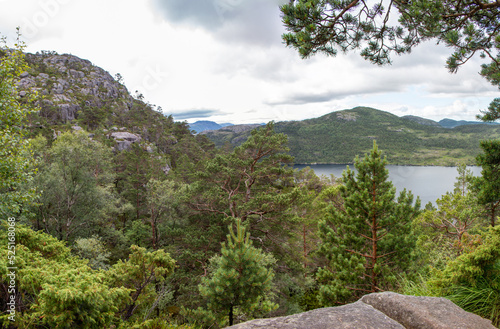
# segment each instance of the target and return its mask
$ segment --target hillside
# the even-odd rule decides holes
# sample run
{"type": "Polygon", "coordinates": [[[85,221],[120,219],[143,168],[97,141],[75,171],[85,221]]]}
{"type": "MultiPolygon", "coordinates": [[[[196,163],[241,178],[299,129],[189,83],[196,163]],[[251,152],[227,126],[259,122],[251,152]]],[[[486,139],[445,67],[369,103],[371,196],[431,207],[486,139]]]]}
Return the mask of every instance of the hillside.
{"type": "Polygon", "coordinates": [[[497,125],[500,123],[495,122],[491,122],[471,121],[467,121],[463,120],[457,121],[458,120],[448,119],[447,118],[439,121],[439,125],[440,125],[445,128],[453,128],[464,125],[478,125],[476,124],[483,125],[497,125]]]}
{"type": "MultiPolygon", "coordinates": [[[[500,138],[500,126],[492,125],[469,125],[459,126],[453,129],[449,129],[410,118],[399,117],[390,113],[366,107],[358,107],[353,109],[330,113],[321,117],[302,121],[284,122],[276,123],[276,130],[288,134],[291,153],[295,158],[296,163],[349,163],[353,161],[354,157],[370,150],[375,139],[388,158],[389,163],[394,164],[417,165],[454,165],[462,161],[472,165],[476,156],[479,152],[479,140],[500,138]]],[[[221,131],[214,131],[205,133],[218,147],[228,142],[237,145],[248,136],[249,131],[229,134],[221,131]]]]}
{"type": "Polygon", "coordinates": [[[39,111],[30,118],[32,137],[42,134],[50,143],[62,133],[69,130],[86,130],[92,138],[120,150],[128,149],[135,143],[153,156],[155,155],[163,157],[168,168],[175,168],[179,157],[187,158],[191,161],[196,161],[197,153],[203,149],[210,150],[211,142],[202,136],[193,136],[187,124],[183,122],[174,122],[172,116],[166,116],[155,106],[144,101],[142,95],[132,96],[121,82],[119,77],[114,78],[105,70],[94,65],[90,61],[68,54],[58,54],[54,52],[44,52],[35,54],[26,54],[26,60],[30,70],[21,74],[18,84],[21,97],[32,89],[38,93],[37,104],[39,111]]]}

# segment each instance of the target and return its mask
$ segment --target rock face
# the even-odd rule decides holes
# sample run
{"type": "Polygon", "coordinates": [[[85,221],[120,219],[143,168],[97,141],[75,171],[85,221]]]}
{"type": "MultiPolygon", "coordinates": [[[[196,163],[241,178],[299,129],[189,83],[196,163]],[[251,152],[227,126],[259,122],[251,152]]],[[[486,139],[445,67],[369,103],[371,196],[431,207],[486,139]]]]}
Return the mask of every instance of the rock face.
{"type": "Polygon", "coordinates": [[[389,292],[368,294],[355,303],[337,307],[323,308],[289,316],[266,319],[258,319],[228,327],[232,329],[255,329],[259,328],[278,329],[390,329],[394,328],[409,329],[495,329],[490,321],[463,310],[445,298],[407,296],[389,292]]]}
{"type": "Polygon", "coordinates": [[[125,87],[119,83],[107,72],[100,68],[95,66],[89,61],[68,54],[60,55],[48,52],[33,54],[26,54],[26,60],[31,68],[30,72],[25,72],[20,75],[20,79],[17,83],[22,97],[28,89],[37,91],[43,98],[39,104],[42,116],[47,117],[52,124],[56,124],[70,122],[77,118],[83,108],[99,108],[106,106],[116,112],[128,111],[132,105],[133,100],[125,87]]]}

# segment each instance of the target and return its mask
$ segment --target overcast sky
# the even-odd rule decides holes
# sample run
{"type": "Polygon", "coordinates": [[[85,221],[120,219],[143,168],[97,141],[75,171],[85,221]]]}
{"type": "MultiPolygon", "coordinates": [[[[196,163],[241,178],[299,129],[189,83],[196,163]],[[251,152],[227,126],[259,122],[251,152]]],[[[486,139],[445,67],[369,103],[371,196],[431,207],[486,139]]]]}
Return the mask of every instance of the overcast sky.
{"type": "Polygon", "coordinates": [[[29,51],[54,50],[61,54],[68,53],[91,61],[114,75],[120,72],[126,86],[134,94],[136,89],[151,103],[162,107],[164,113],[173,115],[176,120],[192,122],[199,120],[238,123],[263,123],[269,121],[300,120],[358,106],[368,106],[400,115],[415,115],[436,120],[447,118],[472,120],[495,97],[499,97],[498,90],[479,76],[480,62],[477,58],[461,68],[457,74],[449,74],[444,65],[450,50],[432,43],[421,45],[410,54],[395,58],[392,66],[379,67],[366,62],[356,52],[333,57],[318,56],[305,60],[300,59],[296,51],[282,45],[281,34],[285,31],[282,25],[278,6],[283,0],[21,0],[0,0],[0,33],[14,41],[16,26],[20,26],[29,51]]]}

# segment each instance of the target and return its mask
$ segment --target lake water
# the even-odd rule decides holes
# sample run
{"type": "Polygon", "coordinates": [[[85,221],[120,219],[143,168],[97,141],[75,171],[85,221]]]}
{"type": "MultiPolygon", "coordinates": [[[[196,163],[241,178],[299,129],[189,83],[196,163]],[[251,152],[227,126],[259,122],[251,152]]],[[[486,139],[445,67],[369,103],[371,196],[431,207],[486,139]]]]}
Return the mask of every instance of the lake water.
{"type": "MultiPolygon", "coordinates": [[[[405,188],[411,191],[416,196],[420,196],[422,207],[429,202],[435,203],[435,201],[448,191],[453,191],[458,173],[456,167],[420,166],[408,166],[386,165],[389,172],[389,178],[397,190],[397,194],[405,188]]],[[[318,176],[324,175],[328,176],[332,174],[336,177],[342,177],[342,172],[346,169],[346,165],[309,165],[318,176]]],[[[481,167],[468,167],[476,176],[480,176],[481,171],[481,167]]],[[[302,169],[307,165],[296,165],[295,168],[302,169]]],[[[349,165],[350,170],[354,170],[354,165],[349,165]]]]}

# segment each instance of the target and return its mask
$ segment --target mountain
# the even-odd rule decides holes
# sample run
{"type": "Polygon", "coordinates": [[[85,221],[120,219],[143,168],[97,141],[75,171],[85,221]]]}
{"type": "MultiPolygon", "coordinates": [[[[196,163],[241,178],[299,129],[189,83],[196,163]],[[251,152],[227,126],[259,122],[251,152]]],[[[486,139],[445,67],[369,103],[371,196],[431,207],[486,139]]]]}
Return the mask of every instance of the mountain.
{"type": "Polygon", "coordinates": [[[33,137],[40,134],[51,141],[65,131],[84,130],[89,133],[89,137],[104,143],[119,151],[131,148],[134,143],[153,156],[162,157],[170,168],[174,168],[180,156],[196,161],[194,153],[209,149],[211,142],[200,136],[193,136],[185,122],[174,122],[173,117],[164,115],[154,106],[144,101],[142,95],[135,97],[131,96],[126,87],[120,83],[120,78],[115,79],[105,70],[94,65],[89,61],[73,55],[45,52],[24,55],[29,69],[21,74],[17,84],[21,97],[32,91],[37,91],[37,104],[39,111],[30,118],[30,128],[33,137]]]}
{"type": "Polygon", "coordinates": [[[440,119],[439,123],[442,127],[447,128],[453,128],[464,125],[477,125],[475,124],[484,125],[497,125],[500,123],[494,122],[489,122],[473,121],[469,121],[461,120],[459,121],[451,119],[446,118],[441,120],[440,119]]]}
{"type": "MultiPolygon", "coordinates": [[[[353,109],[335,112],[317,118],[300,121],[282,122],[276,123],[276,131],[288,134],[290,152],[295,158],[296,163],[351,163],[356,155],[362,155],[372,149],[374,139],[387,156],[389,163],[405,165],[454,165],[461,161],[471,165],[475,163],[475,158],[480,151],[479,140],[500,138],[500,126],[492,125],[466,125],[448,129],[435,124],[426,119],[411,117],[399,117],[390,113],[366,107],[358,107],[353,109]]],[[[249,136],[250,130],[234,133],[219,130],[205,133],[218,147],[227,142],[237,146],[249,136]]]]}
{"type": "Polygon", "coordinates": [[[234,124],[228,123],[221,123],[221,124],[211,121],[196,121],[196,122],[189,124],[190,129],[194,130],[197,134],[198,133],[208,130],[217,130],[224,127],[228,126],[232,126],[234,124]]]}

